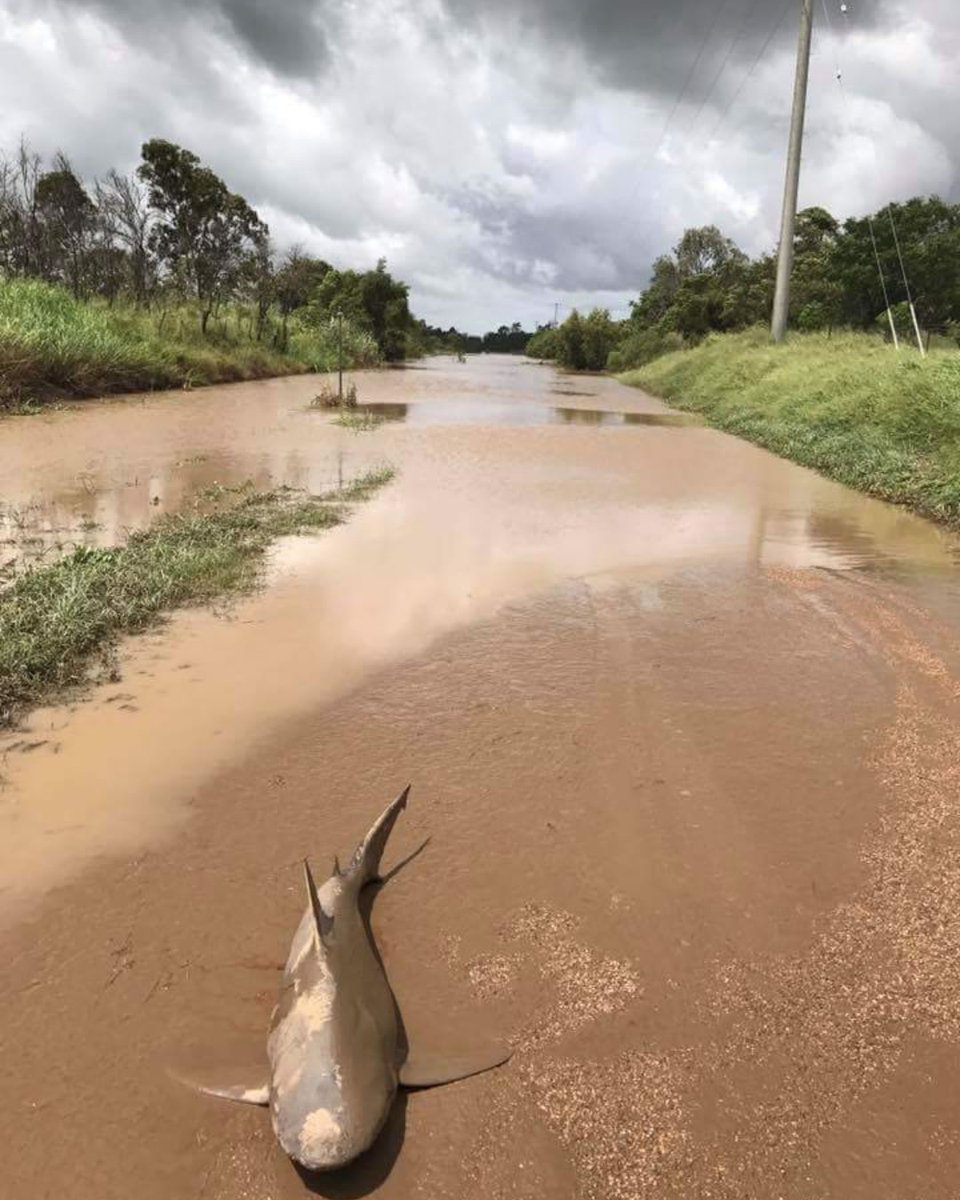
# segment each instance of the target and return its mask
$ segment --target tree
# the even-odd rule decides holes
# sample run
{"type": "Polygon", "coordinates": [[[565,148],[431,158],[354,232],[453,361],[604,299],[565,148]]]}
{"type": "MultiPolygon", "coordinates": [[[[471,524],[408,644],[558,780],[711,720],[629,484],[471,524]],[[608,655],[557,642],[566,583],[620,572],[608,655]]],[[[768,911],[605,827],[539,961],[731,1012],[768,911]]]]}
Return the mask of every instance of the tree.
{"type": "MultiPolygon", "coordinates": [[[[650,286],[631,307],[628,336],[634,337],[643,330],[655,328],[662,333],[678,333],[688,338],[699,339],[709,331],[737,328],[744,324],[744,309],[755,310],[764,293],[762,274],[758,276],[746,255],[714,225],[687,229],[670,256],[662,256],[655,261],[650,286]],[[750,304],[743,303],[749,294],[750,304]]],[[[642,340],[636,343],[644,355],[650,341],[642,340]]]]}
{"type": "Polygon", "coordinates": [[[128,287],[136,304],[146,305],[155,285],[155,264],[150,249],[152,218],[148,197],[137,176],[122,175],[112,169],[103,180],[96,183],[96,198],[102,224],[108,239],[121,247],[125,254],[129,278],[128,287]]]}
{"type": "Polygon", "coordinates": [[[741,267],[747,261],[747,257],[732,240],[724,236],[715,225],[687,229],[674,250],[678,279],[682,281],[702,274],[722,274],[731,266],[741,267]]]}
{"type": "Polygon", "coordinates": [[[288,343],[288,330],[289,318],[294,312],[306,308],[317,292],[320,284],[332,267],[324,261],[304,254],[301,246],[294,246],[286,254],[279,268],[275,271],[273,279],[273,294],[281,315],[281,326],[277,340],[280,347],[284,350],[288,343]]]}
{"type": "Polygon", "coordinates": [[[644,328],[662,320],[669,310],[674,301],[681,282],[679,270],[675,259],[670,256],[660,256],[653,264],[651,281],[647,289],[638,300],[631,303],[631,322],[644,328]]]}
{"type": "Polygon", "coordinates": [[[370,323],[370,327],[386,361],[399,361],[405,357],[407,333],[411,323],[408,301],[408,286],[392,278],[386,268],[386,259],[380,258],[374,271],[365,273],[361,278],[361,290],[362,302],[370,323]]]}
{"type": "Polygon", "coordinates": [[[560,349],[560,340],[559,331],[551,324],[540,325],[527,344],[526,353],[532,358],[544,360],[554,360],[559,357],[560,349]]]}
{"type": "Polygon", "coordinates": [[[308,320],[317,323],[330,320],[339,310],[352,323],[373,335],[385,361],[397,361],[405,358],[408,338],[413,332],[413,320],[409,310],[407,285],[394,279],[387,270],[385,259],[380,259],[375,270],[365,272],[329,270],[325,273],[308,308],[308,320]]]}
{"type": "Polygon", "coordinates": [[[583,321],[577,309],[574,309],[558,330],[558,361],[564,366],[573,370],[583,370],[586,364],[585,358],[583,321]]]}
{"type": "Polygon", "coordinates": [[[93,243],[98,213],[93,202],[77,178],[65,156],[58,152],[54,159],[53,168],[39,177],[35,191],[35,212],[42,229],[42,246],[43,272],[46,278],[67,284],[78,299],[84,292],[86,259],[93,243]]]}
{"type": "Polygon", "coordinates": [[[531,335],[523,330],[522,325],[518,322],[514,322],[510,327],[503,323],[497,330],[488,332],[483,336],[482,347],[485,352],[498,353],[514,353],[521,354],[526,351],[531,335]]]}
{"type": "Polygon", "coordinates": [[[212,310],[236,290],[252,257],[261,253],[270,231],[243,197],[230,192],[223,181],[191,152],[162,139],[152,139],[142,147],[143,162],[137,172],[149,189],[149,203],[157,218],[150,235],[150,245],[181,288],[194,294],[201,309],[201,331],[205,332],[212,310]]]}
{"type": "Polygon", "coordinates": [[[813,207],[802,211],[797,215],[790,313],[791,322],[798,328],[807,331],[830,328],[843,320],[843,290],[834,273],[834,258],[840,234],[839,224],[831,214],[821,207],[813,207]]]}
{"type": "Polygon", "coordinates": [[[328,272],[332,269],[329,263],[304,254],[301,247],[295,246],[288,251],[275,275],[276,299],[282,315],[288,316],[298,309],[307,305],[328,272]]]}
{"type": "Polygon", "coordinates": [[[608,309],[595,308],[583,321],[582,326],[583,336],[582,340],[584,369],[598,371],[606,369],[609,356],[620,338],[620,326],[611,319],[608,309]]]}
{"type": "Polygon", "coordinates": [[[943,330],[960,316],[960,206],[950,205],[937,197],[917,198],[902,204],[892,204],[870,218],[846,220],[830,256],[830,268],[841,291],[843,320],[860,328],[870,328],[878,315],[885,315],[888,300],[892,308],[908,300],[901,255],[920,322],[927,327],[943,330]],[[894,223],[900,247],[899,254],[894,236],[894,223]],[[886,287],[886,300],[880,277],[881,270],[886,287]]]}
{"type": "Polygon", "coordinates": [[[13,162],[4,161],[0,167],[0,266],[10,274],[26,276],[43,274],[42,226],[37,211],[36,190],[43,171],[40,156],[33,152],[22,139],[13,162]]]}

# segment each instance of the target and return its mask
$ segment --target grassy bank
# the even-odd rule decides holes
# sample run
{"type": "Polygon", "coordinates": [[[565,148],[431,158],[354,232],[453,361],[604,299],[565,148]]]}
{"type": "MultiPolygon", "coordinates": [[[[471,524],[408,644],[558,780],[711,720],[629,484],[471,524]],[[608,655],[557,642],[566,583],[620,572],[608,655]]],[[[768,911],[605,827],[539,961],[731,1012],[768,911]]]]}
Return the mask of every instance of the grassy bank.
{"type": "Polygon", "coordinates": [[[219,489],[201,496],[192,511],[164,516],[149,528],[132,534],[123,546],[105,549],[80,548],[55,564],[24,570],[0,596],[0,727],[12,724],[20,714],[65,688],[84,684],[99,669],[110,672],[114,647],[121,635],[141,631],[175,608],[207,601],[250,588],[257,580],[269,544],[279,536],[323,530],[345,521],[352,504],[366,499],[392,478],[393,471],[386,468],[360,476],[336,492],[315,496],[287,489],[259,492],[251,488],[219,489]]]}
{"type": "Polygon", "coordinates": [[[960,523],[960,354],[936,352],[923,361],[914,350],[896,352],[877,339],[864,335],[793,335],[786,344],[774,347],[763,329],[738,334],[711,336],[697,348],[669,354],[621,377],[624,382],[644,388],[682,410],[700,413],[709,423],[859,489],[950,523],[960,523]]]}
{"type": "MultiPolygon", "coordinates": [[[[293,324],[284,354],[272,349],[268,341],[254,338],[254,312],[237,305],[211,318],[206,335],[201,333],[199,315],[191,306],[146,311],[122,304],[109,307],[101,302],[78,302],[65,290],[35,280],[0,280],[0,406],[17,407],[64,397],[88,397],[112,393],[255,379],[300,372],[333,370],[336,364],[336,330],[323,328],[307,330],[293,324]]],[[[377,360],[376,345],[369,336],[347,329],[345,339],[345,362],[351,366],[373,365],[377,360]]]]}

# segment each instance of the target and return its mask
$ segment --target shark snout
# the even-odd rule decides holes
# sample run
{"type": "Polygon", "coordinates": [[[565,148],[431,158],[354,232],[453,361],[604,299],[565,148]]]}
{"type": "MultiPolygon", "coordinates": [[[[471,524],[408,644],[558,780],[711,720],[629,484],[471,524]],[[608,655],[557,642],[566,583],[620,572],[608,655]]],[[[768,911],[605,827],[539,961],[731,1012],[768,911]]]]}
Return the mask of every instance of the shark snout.
{"type": "Polygon", "coordinates": [[[319,1107],[308,1114],[298,1128],[285,1130],[279,1138],[286,1153],[303,1168],[310,1171],[329,1171],[343,1166],[354,1158],[356,1152],[344,1128],[341,1111],[319,1107]]]}

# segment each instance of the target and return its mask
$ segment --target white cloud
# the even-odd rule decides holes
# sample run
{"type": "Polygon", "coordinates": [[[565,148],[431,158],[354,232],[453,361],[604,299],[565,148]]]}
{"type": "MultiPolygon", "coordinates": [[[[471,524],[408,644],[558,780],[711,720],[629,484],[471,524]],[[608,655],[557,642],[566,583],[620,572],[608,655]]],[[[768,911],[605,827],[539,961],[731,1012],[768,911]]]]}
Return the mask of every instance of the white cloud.
{"type": "MultiPolygon", "coordinates": [[[[766,30],[744,23],[749,5],[730,3],[682,105],[676,96],[716,8],[696,0],[690,20],[649,0],[563,0],[459,6],[461,0],[366,0],[366,4],[279,0],[269,37],[249,0],[172,1],[162,8],[137,0],[0,1],[0,139],[10,148],[23,132],[45,153],[62,146],[86,174],[134,166],[142,140],[160,135],[189,146],[261,210],[280,244],[301,243],[339,265],[370,266],[382,255],[412,286],[413,307],[430,321],[480,329],[519,319],[530,325],[550,319],[554,305],[604,303],[622,311],[644,283],[652,258],[671,247],[687,224],[717,223],[751,253],[769,249],[776,239],[792,73],[789,27],[748,79],[746,73],[766,30]]],[[[821,29],[813,69],[801,202],[822,204],[840,216],[858,215],[892,198],[956,188],[958,115],[950,102],[960,19],[954,0],[918,0],[878,9],[881,19],[842,39],[821,29]],[[850,103],[843,105],[833,73],[840,56],[850,103]]]]}

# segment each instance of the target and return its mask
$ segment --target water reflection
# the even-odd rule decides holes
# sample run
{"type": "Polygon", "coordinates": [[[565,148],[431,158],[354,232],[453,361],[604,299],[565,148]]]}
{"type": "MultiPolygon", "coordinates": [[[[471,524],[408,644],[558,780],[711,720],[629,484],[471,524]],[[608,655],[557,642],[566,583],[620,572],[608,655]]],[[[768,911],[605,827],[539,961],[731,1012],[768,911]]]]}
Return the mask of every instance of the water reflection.
{"type": "Polygon", "coordinates": [[[0,506],[0,583],[11,575],[16,564],[43,565],[79,548],[115,546],[128,532],[141,528],[164,513],[180,511],[190,506],[203,490],[219,484],[230,486],[250,481],[260,491],[282,485],[320,492],[336,486],[354,469],[345,453],[330,446],[324,454],[307,454],[300,447],[276,446],[259,450],[225,449],[136,465],[112,477],[107,465],[52,481],[49,490],[36,497],[0,506]]]}
{"type": "Polygon", "coordinates": [[[465,364],[433,363],[415,371],[356,374],[364,411],[386,419],[373,432],[353,433],[305,406],[318,381],[300,378],[93,404],[77,410],[4,423],[0,443],[0,572],[14,560],[49,561],[79,545],[111,546],[164,513],[183,510],[204,487],[252,480],[259,489],[283,485],[319,491],[336,485],[337,480],[389,459],[402,470],[398,494],[422,490],[448,505],[451,486],[468,497],[464,526],[474,541],[496,507],[502,525],[489,554],[540,554],[556,524],[586,524],[585,542],[612,542],[625,561],[692,556],[846,567],[897,562],[918,569],[954,566],[958,541],[949,533],[896,508],[869,499],[737,441],[698,427],[698,418],[672,411],[611,379],[590,380],[596,396],[591,407],[552,403],[557,392],[569,392],[551,369],[491,357],[465,364]],[[521,429],[564,428],[570,436],[524,438],[521,429]]]}
{"type": "Polygon", "coordinates": [[[409,403],[380,402],[359,404],[358,411],[389,421],[402,422],[414,426],[472,425],[509,427],[520,426],[578,425],[596,427],[650,426],[667,428],[696,426],[702,423],[696,416],[673,412],[653,412],[591,408],[566,407],[534,403],[524,400],[500,401],[479,397],[465,397],[409,403]]]}

